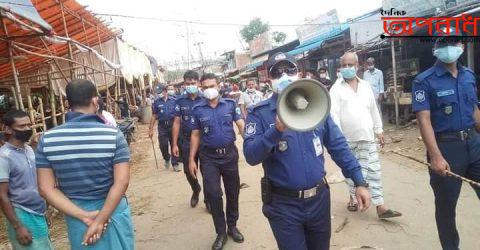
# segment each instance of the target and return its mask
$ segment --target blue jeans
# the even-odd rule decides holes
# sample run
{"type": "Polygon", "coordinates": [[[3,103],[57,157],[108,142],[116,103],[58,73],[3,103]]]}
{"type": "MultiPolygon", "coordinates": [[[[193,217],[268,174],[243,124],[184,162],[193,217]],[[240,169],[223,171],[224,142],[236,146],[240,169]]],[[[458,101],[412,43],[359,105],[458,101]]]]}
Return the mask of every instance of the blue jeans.
{"type": "Polygon", "coordinates": [[[324,187],[321,192],[314,197],[306,199],[294,198],[287,197],[275,194],[272,194],[272,201],[268,204],[263,204],[263,213],[268,219],[272,230],[280,250],[328,250],[330,245],[331,229],[330,200],[330,190],[324,187]]]}
{"type": "MultiPolygon", "coordinates": [[[[430,184],[433,190],[435,198],[435,215],[438,232],[443,250],[459,250],[459,237],[456,225],[456,207],[461,188],[463,182],[452,177],[442,177],[430,171],[430,184]]],[[[478,182],[480,181],[480,135],[477,132],[473,137],[465,141],[456,141],[442,142],[438,141],[437,143],[442,154],[445,159],[449,164],[452,172],[468,178],[478,182]]],[[[479,198],[480,200],[480,189],[476,187],[472,186],[479,198]]]]}

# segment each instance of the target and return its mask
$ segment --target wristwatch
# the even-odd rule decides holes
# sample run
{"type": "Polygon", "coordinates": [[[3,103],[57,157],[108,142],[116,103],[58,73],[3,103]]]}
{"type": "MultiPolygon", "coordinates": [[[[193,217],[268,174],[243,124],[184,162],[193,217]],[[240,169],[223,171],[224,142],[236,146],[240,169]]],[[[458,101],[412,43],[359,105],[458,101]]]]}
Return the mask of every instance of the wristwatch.
{"type": "Polygon", "coordinates": [[[368,188],[369,186],[369,184],[368,183],[364,181],[365,182],[358,183],[353,186],[358,187],[364,187],[368,188]]]}

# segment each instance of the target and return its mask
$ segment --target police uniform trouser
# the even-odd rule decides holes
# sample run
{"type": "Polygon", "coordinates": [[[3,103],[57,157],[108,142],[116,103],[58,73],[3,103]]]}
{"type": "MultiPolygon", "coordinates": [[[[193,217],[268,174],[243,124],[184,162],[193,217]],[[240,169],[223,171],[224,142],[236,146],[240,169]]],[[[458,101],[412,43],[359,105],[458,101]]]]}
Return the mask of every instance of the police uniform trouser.
{"type": "Polygon", "coordinates": [[[175,156],[171,156],[169,152],[170,148],[170,146],[172,143],[172,121],[158,121],[158,138],[161,152],[164,160],[169,162],[171,158],[171,164],[173,165],[177,165],[177,159],[175,156]]]}
{"type": "MultiPolygon", "coordinates": [[[[435,198],[435,215],[438,232],[443,250],[455,250],[459,249],[459,237],[456,225],[456,207],[458,198],[461,190],[462,182],[452,177],[442,177],[430,171],[430,184],[433,190],[435,198]]],[[[480,135],[475,132],[472,138],[462,141],[436,141],[443,156],[450,166],[452,172],[468,178],[478,182],[480,181],[480,135]]],[[[478,198],[480,199],[480,189],[473,186],[478,198]]]]}
{"type": "MultiPolygon", "coordinates": [[[[190,137],[183,136],[183,139],[181,145],[181,149],[182,153],[181,155],[183,162],[183,166],[184,172],[193,192],[199,192],[201,188],[198,182],[198,179],[193,178],[189,171],[189,166],[190,146],[190,137]]],[[[195,159],[198,165],[198,156],[196,156],[195,159]]]]}
{"type": "Polygon", "coordinates": [[[239,210],[238,206],[240,186],[240,182],[238,164],[239,155],[236,146],[232,144],[224,152],[218,153],[212,152],[209,150],[201,149],[199,154],[202,171],[204,191],[206,195],[206,198],[211,207],[211,212],[215,228],[217,234],[222,234],[226,232],[226,224],[229,227],[235,227],[239,216],[239,210]],[[226,222],[223,206],[221,183],[220,177],[223,179],[224,186],[226,197],[226,222]]]}
{"type": "Polygon", "coordinates": [[[305,199],[288,197],[276,194],[272,194],[272,199],[270,203],[263,205],[263,213],[268,219],[272,230],[280,250],[325,250],[329,249],[331,232],[330,197],[330,191],[328,187],[324,187],[316,196],[305,199]]]}

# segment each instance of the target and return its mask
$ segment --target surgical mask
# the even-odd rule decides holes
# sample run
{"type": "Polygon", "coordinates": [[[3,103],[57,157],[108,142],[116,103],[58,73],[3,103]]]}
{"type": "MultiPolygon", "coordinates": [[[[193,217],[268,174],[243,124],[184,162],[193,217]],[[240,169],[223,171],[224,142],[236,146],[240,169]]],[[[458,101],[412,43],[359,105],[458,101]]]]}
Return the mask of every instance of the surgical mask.
{"type": "Polygon", "coordinates": [[[186,86],[186,92],[189,94],[194,94],[198,93],[198,87],[195,85],[190,85],[186,86]]]}
{"type": "Polygon", "coordinates": [[[288,74],[284,73],[283,73],[281,77],[278,79],[272,80],[272,89],[275,93],[279,94],[284,89],[294,81],[298,79],[298,77],[297,75],[289,76],[288,74]]]}
{"type": "Polygon", "coordinates": [[[24,131],[12,129],[14,133],[13,134],[14,138],[23,142],[28,142],[32,136],[33,134],[33,130],[24,130],[24,131]]]}
{"type": "Polygon", "coordinates": [[[326,74],[324,73],[322,73],[318,76],[320,76],[320,78],[326,78],[326,74]]]}
{"type": "Polygon", "coordinates": [[[211,100],[212,100],[218,97],[219,95],[219,91],[215,88],[209,88],[203,91],[203,95],[206,99],[211,100]]]}
{"type": "Polygon", "coordinates": [[[458,60],[458,58],[462,55],[463,51],[463,48],[459,46],[445,46],[447,47],[443,47],[435,49],[433,55],[437,57],[438,59],[444,63],[452,63],[458,60]]]}
{"type": "Polygon", "coordinates": [[[168,94],[172,96],[175,95],[175,91],[173,90],[168,90],[168,94]]]}
{"type": "Polygon", "coordinates": [[[252,94],[253,92],[254,94],[256,90],[254,89],[247,89],[247,92],[252,94]]]}
{"type": "Polygon", "coordinates": [[[355,77],[356,75],[356,67],[354,66],[350,67],[341,68],[340,71],[341,74],[344,79],[351,79],[355,77]]]}

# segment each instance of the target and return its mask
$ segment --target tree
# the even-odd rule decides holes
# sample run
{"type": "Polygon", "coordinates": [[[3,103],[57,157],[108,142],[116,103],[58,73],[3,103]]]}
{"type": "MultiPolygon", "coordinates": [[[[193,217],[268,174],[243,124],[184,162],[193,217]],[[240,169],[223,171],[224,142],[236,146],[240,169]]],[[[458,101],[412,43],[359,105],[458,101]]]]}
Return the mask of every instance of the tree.
{"type": "Polygon", "coordinates": [[[275,31],[275,33],[274,31],[272,35],[273,41],[274,41],[276,45],[281,45],[286,39],[287,35],[283,32],[275,31]]]}
{"type": "Polygon", "coordinates": [[[255,18],[250,21],[248,25],[243,27],[240,31],[240,33],[243,39],[248,43],[256,38],[263,33],[269,30],[270,28],[268,24],[269,23],[265,23],[259,18],[255,18]]]}

